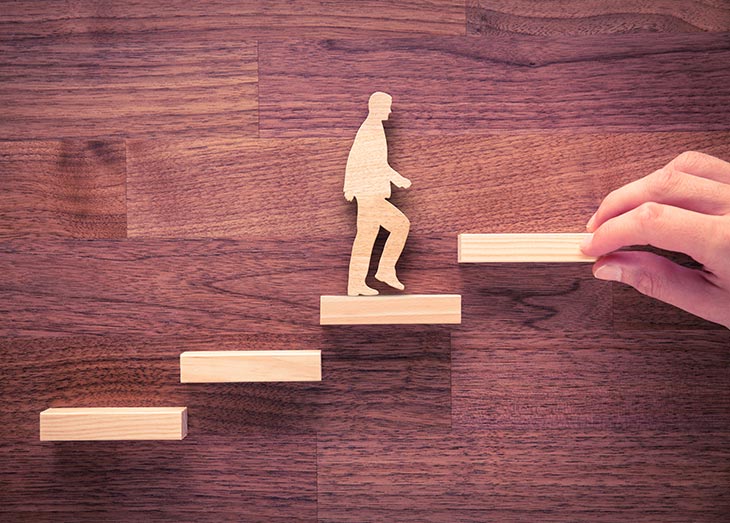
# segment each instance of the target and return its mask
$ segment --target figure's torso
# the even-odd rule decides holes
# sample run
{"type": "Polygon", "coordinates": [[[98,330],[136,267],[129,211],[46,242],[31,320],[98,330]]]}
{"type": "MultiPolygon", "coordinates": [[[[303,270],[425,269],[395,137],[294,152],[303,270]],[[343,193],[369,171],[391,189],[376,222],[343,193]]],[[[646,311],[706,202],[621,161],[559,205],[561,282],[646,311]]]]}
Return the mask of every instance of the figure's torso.
{"type": "Polygon", "coordinates": [[[357,197],[367,196],[388,198],[391,194],[390,179],[390,173],[391,169],[388,163],[387,142],[384,129],[381,121],[370,121],[366,119],[361,126],[357,133],[348,157],[345,178],[345,192],[350,192],[357,197]]]}

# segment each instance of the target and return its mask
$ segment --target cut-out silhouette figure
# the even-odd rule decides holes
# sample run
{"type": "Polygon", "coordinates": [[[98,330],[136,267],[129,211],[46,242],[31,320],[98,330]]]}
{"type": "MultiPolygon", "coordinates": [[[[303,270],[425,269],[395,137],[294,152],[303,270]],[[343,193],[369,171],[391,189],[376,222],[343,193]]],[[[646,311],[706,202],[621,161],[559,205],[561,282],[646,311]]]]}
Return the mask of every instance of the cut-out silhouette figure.
{"type": "Polygon", "coordinates": [[[405,215],[387,200],[391,195],[391,183],[401,188],[408,188],[412,183],[389,166],[388,161],[387,144],[383,123],[391,113],[391,96],[381,91],[370,95],[368,116],[358,130],[347,160],[344,188],[344,194],[347,201],[357,200],[357,232],[353,245],[349,269],[348,296],[377,295],[378,291],[368,286],[365,281],[375,240],[381,226],[389,232],[375,278],[396,289],[403,290],[404,286],[397,278],[395,266],[403,250],[411,223],[405,215]]]}

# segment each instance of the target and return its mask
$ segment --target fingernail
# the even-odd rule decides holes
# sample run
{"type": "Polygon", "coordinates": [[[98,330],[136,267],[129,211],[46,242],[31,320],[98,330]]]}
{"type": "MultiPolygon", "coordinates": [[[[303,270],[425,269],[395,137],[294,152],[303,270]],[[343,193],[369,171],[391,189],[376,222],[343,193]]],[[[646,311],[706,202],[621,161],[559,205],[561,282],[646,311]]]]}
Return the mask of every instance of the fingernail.
{"type": "Polygon", "coordinates": [[[594,235],[590,234],[583,238],[580,243],[579,247],[581,251],[585,251],[590,245],[592,241],[593,236],[594,235]]]}
{"type": "Polygon", "coordinates": [[[593,224],[594,224],[597,212],[593,214],[589,220],[586,225],[586,229],[590,231],[592,228],[593,224]]]}
{"type": "Polygon", "coordinates": [[[615,265],[608,265],[608,264],[600,267],[595,271],[594,275],[597,279],[609,281],[621,281],[622,275],[622,271],[620,267],[615,265]]]}

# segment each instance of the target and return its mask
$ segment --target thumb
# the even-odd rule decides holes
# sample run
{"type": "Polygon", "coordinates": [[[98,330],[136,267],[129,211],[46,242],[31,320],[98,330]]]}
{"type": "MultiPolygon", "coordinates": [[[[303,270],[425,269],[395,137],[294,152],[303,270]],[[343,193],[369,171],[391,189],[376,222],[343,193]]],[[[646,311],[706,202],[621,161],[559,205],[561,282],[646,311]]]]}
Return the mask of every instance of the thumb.
{"type": "Polygon", "coordinates": [[[603,280],[617,281],[629,285],[643,294],[675,306],[708,320],[723,324],[727,321],[722,312],[728,297],[723,296],[724,291],[709,280],[707,274],[701,271],[680,266],[661,256],[649,252],[633,251],[622,251],[613,253],[601,258],[593,267],[593,273],[596,278],[603,280]]]}

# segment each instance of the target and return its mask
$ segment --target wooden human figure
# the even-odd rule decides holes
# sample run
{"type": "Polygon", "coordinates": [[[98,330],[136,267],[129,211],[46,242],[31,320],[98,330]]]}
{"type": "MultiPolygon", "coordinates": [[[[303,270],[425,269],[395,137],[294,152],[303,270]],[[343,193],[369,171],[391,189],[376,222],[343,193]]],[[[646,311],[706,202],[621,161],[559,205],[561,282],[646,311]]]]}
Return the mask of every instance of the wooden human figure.
{"type": "Polygon", "coordinates": [[[397,278],[395,267],[403,249],[409,232],[410,220],[387,199],[391,197],[391,183],[402,188],[409,188],[412,183],[389,166],[388,161],[387,144],[383,123],[391,113],[391,96],[382,92],[374,92],[369,99],[369,114],[358,130],[347,160],[344,188],[344,194],[347,201],[357,200],[357,231],[353,246],[349,268],[348,295],[377,295],[378,291],[368,286],[365,281],[370,263],[373,246],[381,226],[389,232],[375,277],[379,281],[399,290],[403,290],[404,286],[397,278]]]}

